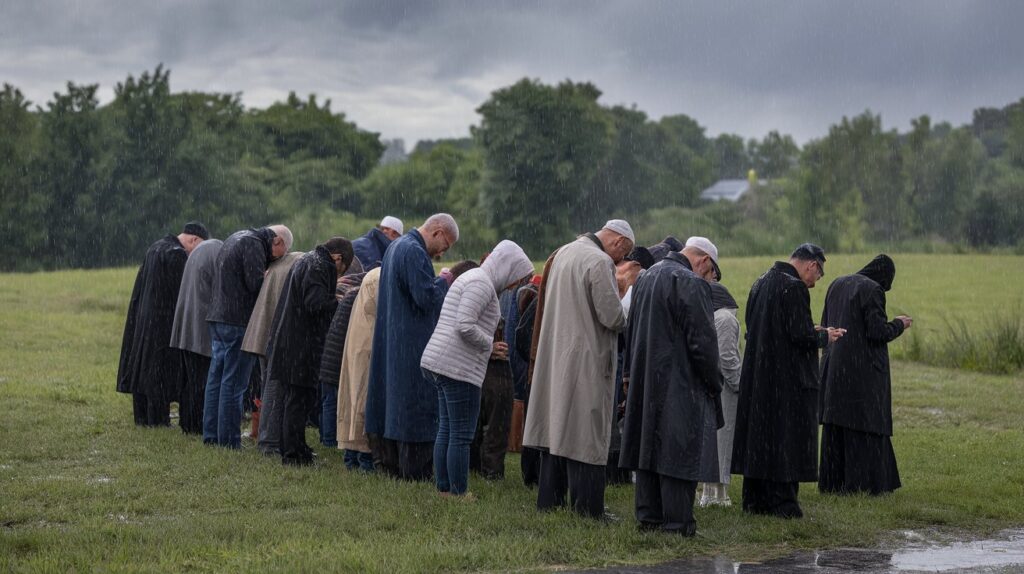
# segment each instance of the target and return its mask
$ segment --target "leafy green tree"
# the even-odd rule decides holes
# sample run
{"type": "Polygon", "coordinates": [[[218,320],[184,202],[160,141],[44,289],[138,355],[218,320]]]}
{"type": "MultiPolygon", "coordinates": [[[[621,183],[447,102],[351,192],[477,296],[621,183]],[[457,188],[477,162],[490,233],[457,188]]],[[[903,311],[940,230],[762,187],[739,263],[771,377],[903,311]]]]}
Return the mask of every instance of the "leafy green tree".
{"type": "Polygon", "coordinates": [[[46,193],[40,193],[36,186],[40,178],[33,166],[39,145],[37,119],[29,110],[30,103],[19,90],[8,84],[4,84],[0,97],[0,180],[0,258],[3,269],[30,268],[45,249],[48,226],[45,216],[49,202],[46,193]]]}
{"type": "Polygon", "coordinates": [[[800,149],[790,135],[783,135],[773,130],[766,135],[761,141],[749,140],[747,147],[747,154],[750,159],[752,167],[760,178],[774,179],[783,176],[796,166],[799,158],[800,149]]]}
{"type": "Polygon", "coordinates": [[[586,191],[597,170],[612,148],[614,129],[608,114],[597,102],[600,91],[589,83],[578,84],[567,81],[555,86],[545,86],[538,81],[525,79],[511,86],[498,90],[477,110],[482,117],[480,126],[473,129],[474,137],[483,151],[487,174],[483,189],[494,227],[501,236],[513,239],[533,253],[545,253],[582,230],[575,223],[584,219],[576,209],[587,206],[586,191]]]}

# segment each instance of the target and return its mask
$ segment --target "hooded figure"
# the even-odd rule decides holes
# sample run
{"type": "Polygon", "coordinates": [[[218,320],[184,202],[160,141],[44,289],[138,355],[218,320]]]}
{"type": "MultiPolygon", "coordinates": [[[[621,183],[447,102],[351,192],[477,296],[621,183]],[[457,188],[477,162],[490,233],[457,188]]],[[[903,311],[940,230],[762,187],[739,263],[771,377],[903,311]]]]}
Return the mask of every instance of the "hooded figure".
{"type": "Polygon", "coordinates": [[[895,276],[895,267],[891,258],[884,254],[876,257],[858,273],[837,278],[828,288],[821,324],[846,328],[848,335],[826,350],[823,357],[820,396],[820,420],[822,424],[822,444],[819,489],[823,492],[866,492],[875,495],[895,490],[901,486],[892,445],[891,384],[888,344],[904,332],[905,324],[901,317],[887,321],[885,292],[890,290],[895,276]]]}
{"type": "Polygon", "coordinates": [[[504,240],[497,245],[480,267],[465,272],[456,279],[447,293],[437,324],[423,354],[420,365],[436,387],[439,412],[439,429],[434,449],[435,483],[440,492],[462,495],[466,492],[469,467],[470,446],[475,434],[480,407],[481,389],[492,353],[507,357],[508,347],[505,342],[494,343],[494,336],[500,317],[498,294],[532,275],[534,268],[524,251],[512,241],[504,240]]]}
{"type": "Polygon", "coordinates": [[[183,377],[183,385],[179,400],[179,425],[182,431],[189,434],[201,434],[205,387],[210,365],[211,343],[208,325],[206,319],[212,297],[213,280],[216,269],[216,261],[223,242],[218,239],[210,239],[203,242],[192,251],[185,266],[176,307],[171,339],[171,347],[181,350],[183,377]]]}
{"type": "MultiPolygon", "coordinates": [[[[321,406],[319,423],[320,441],[322,445],[332,448],[337,448],[337,425],[338,387],[341,369],[341,365],[348,325],[351,317],[355,299],[358,295],[360,285],[366,273],[350,275],[346,274],[338,278],[336,293],[339,303],[332,319],[324,344],[318,376],[321,400],[321,406]]],[[[352,264],[357,264],[358,260],[353,257],[352,264]]]]}

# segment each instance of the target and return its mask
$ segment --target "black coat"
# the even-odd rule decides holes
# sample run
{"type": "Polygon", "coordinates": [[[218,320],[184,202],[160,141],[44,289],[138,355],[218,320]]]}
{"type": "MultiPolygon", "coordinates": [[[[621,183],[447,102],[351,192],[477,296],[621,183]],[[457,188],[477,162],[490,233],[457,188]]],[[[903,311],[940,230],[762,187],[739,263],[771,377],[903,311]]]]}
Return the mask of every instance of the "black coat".
{"type": "Polygon", "coordinates": [[[887,263],[876,258],[870,265],[856,274],[837,278],[828,288],[821,325],[848,329],[845,336],[827,348],[822,361],[822,377],[820,393],[821,422],[836,425],[855,430],[888,436],[892,436],[891,385],[888,343],[901,335],[905,329],[901,320],[887,321],[885,289],[882,285],[891,285],[895,270],[889,259],[887,263]]]}
{"type": "MultiPolygon", "coordinates": [[[[357,286],[348,289],[342,297],[333,316],[325,341],[320,364],[319,375],[320,383],[337,387],[339,383],[341,367],[349,323],[354,302],[361,288],[357,286]]],[[[365,276],[364,272],[361,276],[365,276]]]]}
{"type": "Polygon", "coordinates": [[[268,345],[268,370],[270,377],[286,385],[305,387],[315,387],[319,381],[318,375],[326,334],[338,304],[335,294],[337,278],[337,268],[326,248],[320,245],[314,250],[305,254],[293,265],[280,296],[271,329],[270,341],[268,345]]]}
{"type": "Polygon", "coordinates": [[[808,482],[817,480],[818,380],[818,349],[827,344],[827,332],[817,332],[811,316],[809,291],[792,265],[777,261],[751,288],[746,310],[746,347],[743,360],[731,472],[749,477],[782,482],[808,482]]]}
{"type": "Polygon", "coordinates": [[[213,289],[213,295],[206,321],[246,327],[248,323],[261,288],[266,270],[272,259],[272,244],[276,235],[269,227],[238,231],[224,240],[217,261],[213,289]]]}
{"type": "Polygon", "coordinates": [[[188,255],[175,235],[168,235],[151,245],[146,252],[145,259],[138,272],[131,297],[125,324],[117,378],[117,392],[142,394],[155,400],[166,401],[177,400],[181,378],[181,361],[179,352],[169,346],[178,294],[188,255]]]}
{"type": "Polygon", "coordinates": [[[715,398],[721,391],[718,344],[712,309],[710,285],[690,270],[689,261],[674,251],[640,276],[633,288],[628,339],[630,362],[630,377],[619,464],[621,468],[647,470],[683,480],[717,482],[719,475],[716,442],[717,428],[715,398]]]}

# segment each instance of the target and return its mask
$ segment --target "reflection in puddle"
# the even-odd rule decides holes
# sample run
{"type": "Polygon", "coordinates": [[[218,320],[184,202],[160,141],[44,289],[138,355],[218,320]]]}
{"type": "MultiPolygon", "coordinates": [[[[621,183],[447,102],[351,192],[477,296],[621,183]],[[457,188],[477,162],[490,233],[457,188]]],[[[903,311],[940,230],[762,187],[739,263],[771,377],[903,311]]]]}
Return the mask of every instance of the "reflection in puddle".
{"type": "MultiPolygon", "coordinates": [[[[735,563],[722,557],[681,560],[650,566],[629,566],[613,568],[602,571],[623,574],[772,574],[797,573],[840,574],[848,573],[869,574],[906,574],[928,572],[953,572],[967,574],[1018,571],[1024,571],[1024,530],[1003,531],[998,539],[954,543],[947,545],[919,542],[910,547],[894,551],[851,549],[827,550],[801,554],[762,563],[735,563]]],[[[926,540],[918,535],[917,541],[926,540]]]]}

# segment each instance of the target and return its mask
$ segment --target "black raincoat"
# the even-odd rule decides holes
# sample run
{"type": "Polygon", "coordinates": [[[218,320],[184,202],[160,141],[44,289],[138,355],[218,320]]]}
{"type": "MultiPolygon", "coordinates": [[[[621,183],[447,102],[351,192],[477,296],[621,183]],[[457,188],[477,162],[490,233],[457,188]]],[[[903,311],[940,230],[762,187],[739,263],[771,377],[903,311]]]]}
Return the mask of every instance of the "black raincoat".
{"type": "Polygon", "coordinates": [[[271,329],[270,341],[268,345],[268,363],[269,379],[280,381],[286,385],[315,388],[319,382],[318,374],[326,335],[338,304],[336,296],[337,268],[326,247],[318,246],[314,250],[303,255],[293,266],[280,296],[271,329]]]}
{"type": "Polygon", "coordinates": [[[888,343],[900,336],[905,328],[901,320],[887,321],[885,291],[890,290],[896,270],[891,259],[882,254],[856,274],[837,278],[828,288],[821,324],[825,326],[846,328],[847,332],[844,337],[828,347],[823,357],[820,397],[821,422],[879,435],[892,436],[891,385],[888,343]]]}
{"type": "Polygon", "coordinates": [[[809,291],[793,266],[785,262],[776,262],[751,288],[745,315],[747,331],[741,376],[731,473],[778,482],[809,482],[817,480],[818,414],[818,350],[827,344],[827,332],[817,332],[811,316],[809,291]]]}
{"type": "Polygon", "coordinates": [[[124,330],[117,379],[117,392],[143,394],[156,401],[177,401],[182,376],[179,350],[170,348],[170,340],[179,290],[188,255],[176,236],[168,235],[149,246],[144,261],[138,272],[131,297],[124,330]]]}
{"type": "Polygon", "coordinates": [[[640,276],[634,286],[627,341],[630,352],[630,384],[627,397],[619,466],[626,469],[651,471],[683,480],[717,482],[719,474],[716,444],[717,428],[716,398],[721,392],[718,343],[713,316],[710,285],[692,272],[688,260],[678,252],[672,252],[640,276]]]}
{"type": "Polygon", "coordinates": [[[264,228],[244,230],[236,232],[224,240],[217,260],[212,299],[207,317],[207,321],[247,327],[261,289],[265,273],[272,260],[272,244],[276,234],[269,228],[264,228]]]}

